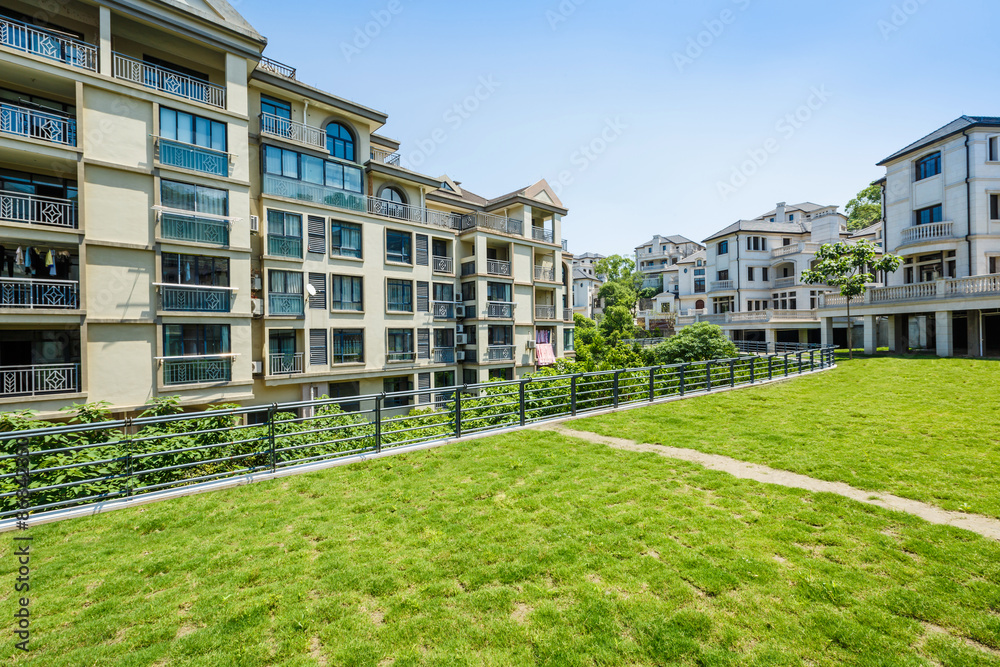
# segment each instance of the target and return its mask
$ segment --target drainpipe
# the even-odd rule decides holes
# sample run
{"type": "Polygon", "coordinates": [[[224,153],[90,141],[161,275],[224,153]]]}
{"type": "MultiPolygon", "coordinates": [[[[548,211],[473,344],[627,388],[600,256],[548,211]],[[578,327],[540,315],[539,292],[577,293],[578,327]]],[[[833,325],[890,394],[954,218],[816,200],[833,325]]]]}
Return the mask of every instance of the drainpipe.
{"type": "Polygon", "coordinates": [[[969,268],[968,273],[968,277],[974,275],[973,270],[973,255],[971,235],[972,216],[971,183],[971,156],[970,137],[967,129],[963,133],[966,139],[965,143],[967,168],[966,184],[967,196],[967,232],[965,239],[967,244],[969,268]]]}

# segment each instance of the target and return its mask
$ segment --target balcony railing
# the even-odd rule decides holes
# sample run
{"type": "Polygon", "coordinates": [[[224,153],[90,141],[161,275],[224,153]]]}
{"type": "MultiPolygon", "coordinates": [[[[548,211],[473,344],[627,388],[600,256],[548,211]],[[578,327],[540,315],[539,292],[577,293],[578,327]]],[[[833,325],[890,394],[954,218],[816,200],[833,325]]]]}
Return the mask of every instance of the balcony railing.
{"type": "Polygon", "coordinates": [[[0,104],[0,132],[43,141],[55,144],[69,146],[76,146],[77,140],[75,119],[44,112],[35,109],[5,101],[0,104]]]}
{"type": "Polygon", "coordinates": [[[815,243],[800,243],[777,247],[771,251],[772,258],[778,258],[801,253],[816,253],[819,249],[821,244],[815,243]]]}
{"type": "Polygon", "coordinates": [[[734,290],[734,280],[724,280],[722,281],[713,281],[711,284],[711,291],[719,291],[734,290]]]}
{"type": "Polygon", "coordinates": [[[572,308],[563,308],[563,321],[568,322],[574,322],[574,312],[572,308]]]}
{"type": "Polygon", "coordinates": [[[554,282],[556,273],[554,268],[550,268],[539,266],[534,266],[534,275],[536,280],[542,280],[550,282],[554,282]]]}
{"type": "Polygon", "coordinates": [[[156,286],[160,289],[162,301],[162,310],[170,312],[187,312],[230,313],[232,304],[232,300],[235,295],[235,288],[210,287],[189,285],[180,285],[157,283],[156,286]]]}
{"type": "Polygon", "coordinates": [[[178,167],[224,177],[229,175],[230,154],[224,152],[160,137],[156,139],[158,159],[164,165],[178,167]]]}
{"type": "Polygon", "coordinates": [[[506,277],[510,277],[512,274],[512,270],[511,263],[508,261],[487,259],[487,274],[492,275],[506,277]]]}
{"type": "Polygon", "coordinates": [[[954,223],[950,221],[944,222],[926,223],[910,227],[902,230],[902,243],[907,244],[928,241],[953,238],[953,231],[954,223]]]}
{"type": "Polygon", "coordinates": [[[487,307],[487,318],[504,319],[513,319],[515,304],[511,302],[488,302],[487,307]]]}
{"type": "Polygon", "coordinates": [[[170,212],[161,212],[161,234],[164,239],[177,240],[209,244],[220,246],[229,246],[230,226],[227,221],[197,217],[197,214],[186,214],[170,212]]]}
{"type": "Polygon", "coordinates": [[[166,93],[219,108],[226,109],[226,88],[159,66],[150,64],[119,53],[113,53],[114,78],[128,81],[166,93]]]}
{"type": "Polygon", "coordinates": [[[535,320],[556,320],[556,306],[552,305],[535,305],[535,320]]]}
{"type": "Polygon", "coordinates": [[[19,51],[54,60],[76,67],[97,72],[98,50],[97,46],[63,35],[37,28],[28,24],[6,17],[0,17],[0,45],[19,51]]]}
{"type": "Polygon", "coordinates": [[[554,230],[542,228],[544,227],[532,226],[532,239],[547,242],[553,242],[554,236],[554,230]]]}
{"type": "Polygon", "coordinates": [[[432,259],[432,263],[433,271],[439,273],[443,273],[454,274],[454,259],[450,257],[446,257],[434,256],[432,259]]]}
{"type": "Polygon", "coordinates": [[[387,164],[399,167],[401,158],[400,154],[396,152],[391,153],[382,149],[370,148],[370,155],[371,161],[387,164]]]}
{"type": "Polygon", "coordinates": [[[303,245],[302,238],[268,234],[268,254],[275,257],[284,257],[302,259],[303,245]]]}
{"type": "Polygon", "coordinates": [[[487,349],[487,361],[514,361],[516,350],[515,346],[504,345],[502,346],[489,346],[487,349]]]}
{"type": "Polygon", "coordinates": [[[478,212],[462,216],[462,229],[465,230],[476,228],[499,232],[504,234],[519,235],[523,235],[523,221],[487,213],[478,212]]]}
{"type": "Polygon", "coordinates": [[[230,382],[234,355],[216,355],[215,356],[181,357],[161,358],[163,365],[163,379],[164,385],[176,385],[230,382]]]}
{"type": "Polygon", "coordinates": [[[452,320],[456,318],[455,307],[455,303],[453,302],[434,301],[431,305],[432,314],[434,319],[452,320]]]}
{"type": "Polygon", "coordinates": [[[455,363],[456,358],[455,349],[453,348],[437,348],[433,350],[433,359],[434,363],[447,364],[455,363]]]}
{"type": "Polygon", "coordinates": [[[79,308],[79,283],[75,281],[70,281],[27,279],[0,277],[0,308],[33,309],[50,309],[73,310],[79,308]]]}
{"type": "Polygon", "coordinates": [[[287,119],[272,114],[262,113],[260,117],[261,134],[282,139],[299,142],[321,149],[326,150],[326,133],[323,129],[287,119]]]}
{"type": "Polygon", "coordinates": [[[61,364],[0,367],[0,396],[6,397],[47,395],[51,394],[76,393],[80,391],[80,366],[77,362],[73,364],[61,364]]]}
{"type": "Polygon", "coordinates": [[[416,357],[415,353],[411,351],[412,352],[391,352],[386,354],[386,358],[388,362],[401,363],[411,363],[415,361],[416,357]]]}
{"type": "Polygon", "coordinates": [[[747,322],[801,321],[819,321],[817,311],[813,310],[763,310],[749,312],[729,313],[727,321],[732,323],[747,322]]]}
{"type": "Polygon", "coordinates": [[[298,374],[304,373],[304,353],[278,353],[269,355],[269,375],[275,375],[298,374]]]}
{"type": "Polygon", "coordinates": [[[564,252],[568,252],[569,248],[568,247],[568,240],[564,239],[562,239],[562,249],[564,252]]]}
{"type": "Polygon", "coordinates": [[[418,207],[373,197],[366,197],[368,213],[382,217],[409,222],[429,224],[455,230],[460,229],[462,217],[456,214],[418,207]]]}
{"type": "Polygon", "coordinates": [[[0,191],[0,219],[6,221],[33,224],[42,224],[75,229],[78,225],[77,204],[70,200],[44,197],[8,191],[0,191]]]}
{"type": "Polygon", "coordinates": [[[659,276],[655,278],[648,278],[643,280],[642,285],[642,289],[648,289],[653,288],[658,289],[662,289],[663,285],[663,281],[662,276],[659,276]]]}
{"type": "Polygon", "coordinates": [[[296,316],[300,317],[304,316],[304,300],[303,295],[278,293],[280,294],[269,294],[269,315],[274,316],[296,316]]]}
{"type": "Polygon", "coordinates": [[[291,79],[296,79],[297,70],[289,66],[269,58],[262,57],[257,65],[257,69],[279,75],[291,79]]]}
{"type": "Polygon", "coordinates": [[[265,174],[263,180],[264,194],[272,195],[314,203],[356,212],[363,212],[367,211],[366,196],[322,185],[313,184],[302,181],[269,174],[265,174]]]}
{"type": "Polygon", "coordinates": [[[774,287],[779,289],[782,288],[793,287],[796,283],[796,279],[793,275],[792,277],[788,277],[778,278],[774,280],[774,287]]]}
{"type": "MultiPolygon", "coordinates": [[[[857,297],[851,300],[851,305],[880,304],[939,299],[956,299],[1000,295],[1000,273],[956,279],[941,279],[935,281],[888,287],[874,287],[869,289],[863,297],[857,297]]],[[[847,298],[840,295],[825,295],[821,297],[821,306],[829,308],[840,308],[846,306],[847,298]]]]}

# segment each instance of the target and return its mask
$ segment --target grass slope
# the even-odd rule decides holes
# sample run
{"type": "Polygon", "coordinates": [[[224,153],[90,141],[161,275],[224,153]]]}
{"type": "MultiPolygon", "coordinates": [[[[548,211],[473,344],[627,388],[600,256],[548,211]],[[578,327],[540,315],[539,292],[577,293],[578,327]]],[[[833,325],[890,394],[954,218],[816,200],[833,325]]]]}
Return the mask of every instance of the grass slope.
{"type": "MultiPolygon", "coordinates": [[[[31,653],[11,663],[41,665],[651,665],[1000,665],[1000,545],[956,529],[935,526],[832,496],[766,486],[652,455],[623,452],[549,433],[532,431],[34,529],[32,610],[36,617],[31,653]]],[[[0,538],[0,608],[13,610],[13,566],[9,536],[0,538]]],[[[4,620],[3,650],[13,655],[9,620],[4,620]]]]}
{"type": "Polygon", "coordinates": [[[947,359],[862,358],[851,361],[841,360],[839,369],[779,385],[750,389],[573,422],[572,428],[649,443],[689,448],[791,471],[826,480],[845,482],[862,489],[886,491],[946,508],[1000,517],[1000,495],[996,492],[1000,473],[1000,400],[1000,361],[947,359]]]}

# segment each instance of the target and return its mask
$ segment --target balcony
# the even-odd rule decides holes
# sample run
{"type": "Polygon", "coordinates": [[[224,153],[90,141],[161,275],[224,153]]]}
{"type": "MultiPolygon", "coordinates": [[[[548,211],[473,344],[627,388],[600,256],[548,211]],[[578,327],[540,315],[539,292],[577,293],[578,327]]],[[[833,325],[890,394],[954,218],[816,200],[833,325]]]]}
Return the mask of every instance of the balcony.
{"type": "Polygon", "coordinates": [[[514,361],[516,351],[515,346],[505,345],[500,346],[488,346],[486,360],[489,361],[514,361]]]}
{"type": "Polygon", "coordinates": [[[487,317],[493,319],[513,319],[515,304],[511,302],[488,302],[487,307],[487,317]]]}
{"type": "Polygon", "coordinates": [[[156,138],[158,160],[162,165],[182,168],[218,176],[227,177],[229,173],[230,153],[164,138],[156,138]]]}
{"type": "Polygon", "coordinates": [[[456,319],[455,308],[455,303],[453,302],[434,301],[431,305],[432,317],[437,320],[452,320],[456,319]]]}
{"type": "Polygon", "coordinates": [[[370,148],[370,157],[371,161],[390,165],[400,167],[400,163],[401,157],[399,153],[391,153],[382,149],[370,148]]]}
{"type": "Polygon", "coordinates": [[[537,226],[532,226],[532,239],[550,243],[554,242],[554,234],[553,230],[537,226]]]}
{"type": "Polygon", "coordinates": [[[556,272],[554,268],[550,268],[539,266],[534,266],[534,276],[536,280],[539,280],[551,282],[555,282],[556,278],[556,272]]]}
{"type": "Polygon", "coordinates": [[[454,274],[454,259],[450,257],[446,257],[434,256],[432,259],[432,265],[434,273],[439,273],[454,274]]]}
{"type": "Polygon", "coordinates": [[[439,364],[450,364],[455,363],[456,358],[455,349],[453,348],[436,348],[433,352],[433,362],[439,364]]]}
{"type": "Polygon", "coordinates": [[[410,351],[411,352],[391,352],[386,354],[386,361],[392,363],[412,363],[416,361],[416,356],[414,352],[410,351]]]}
{"type": "Polygon", "coordinates": [[[67,199],[59,199],[7,191],[0,191],[0,220],[21,223],[47,225],[71,229],[76,229],[78,225],[77,203],[67,199]]]}
{"type": "Polygon", "coordinates": [[[813,310],[766,310],[762,311],[757,311],[733,313],[728,313],[727,323],[761,323],[783,321],[802,321],[815,322],[819,320],[817,311],[813,310]]]}
{"type": "Polygon", "coordinates": [[[901,240],[902,244],[912,244],[924,242],[954,238],[953,233],[954,222],[944,222],[926,223],[910,227],[902,230],[902,235],[901,240]]]}
{"type": "Polygon", "coordinates": [[[57,61],[71,66],[96,72],[98,68],[98,47],[94,45],[62,35],[44,30],[7,17],[0,17],[0,45],[14,50],[57,61]]]}
{"type": "Polygon", "coordinates": [[[28,107],[5,101],[0,104],[0,132],[42,141],[63,146],[76,146],[76,119],[44,112],[28,107]]]}
{"type": "Polygon", "coordinates": [[[574,312],[572,308],[563,308],[563,322],[574,322],[574,312]]]}
{"type": "Polygon", "coordinates": [[[561,246],[562,244],[562,249],[565,253],[569,251],[568,240],[564,239],[562,239],[561,246]]]}
{"type": "Polygon", "coordinates": [[[229,246],[230,226],[228,221],[198,217],[196,214],[188,214],[163,211],[161,215],[161,236],[165,239],[209,244],[217,246],[229,246]]]}
{"type": "Polygon", "coordinates": [[[236,288],[209,287],[189,285],[179,285],[158,283],[154,285],[160,289],[162,304],[162,310],[168,312],[193,312],[216,313],[230,313],[236,288]]]}
{"type": "Polygon", "coordinates": [[[268,255],[276,257],[282,257],[298,259],[302,259],[303,255],[303,243],[301,237],[293,237],[268,234],[268,255]]]}
{"type": "Polygon", "coordinates": [[[163,365],[163,383],[168,386],[177,385],[197,384],[230,382],[232,365],[234,355],[214,355],[195,357],[169,357],[160,359],[163,365]]]}
{"type": "Polygon", "coordinates": [[[266,57],[261,58],[256,68],[276,75],[291,79],[296,79],[297,70],[292,67],[266,57]]]}
{"type": "Polygon", "coordinates": [[[182,74],[160,66],[150,64],[119,53],[113,53],[113,78],[127,81],[178,97],[202,103],[222,109],[226,109],[226,88],[182,74]]]}
{"type": "Polygon", "coordinates": [[[476,274],[476,264],[473,260],[472,262],[464,262],[461,267],[462,271],[461,272],[463,277],[476,274]]]}
{"type": "Polygon", "coordinates": [[[771,255],[773,260],[775,259],[801,253],[815,253],[821,248],[820,244],[816,243],[800,243],[798,244],[792,244],[785,246],[781,246],[772,250],[771,255]]]}
{"type": "Polygon", "coordinates": [[[263,180],[263,186],[264,194],[288,198],[338,208],[355,212],[365,212],[367,208],[366,197],[363,195],[325,186],[265,173],[263,180]]]}
{"type": "MultiPolygon", "coordinates": [[[[1000,295],[1000,275],[993,274],[956,279],[942,279],[931,282],[924,282],[898,286],[870,288],[863,297],[858,297],[851,300],[852,306],[857,306],[931,300],[970,299],[1000,295]]],[[[823,295],[821,299],[821,306],[829,308],[841,308],[847,305],[846,297],[839,295],[823,295]]]]}
{"type": "Polygon", "coordinates": [[[302,295],[298,294],[289,294],[279,293],[279,294],[269,294],[269,316],[296,317],[304,317],[304,299],[302,295]]]}
{"type": "Polygon", "coordinates": [[[75,310],[79,308],[79,283],[75,281],[24,279],[0,277],[0,308],[23,309],[46,309],[75,310]]]}
{"type": "Polygon", "coordinates": [[[733,280],[724,280],[720,281],[713,281],[711,284],[711,291],[722,291],[733,290],[735,284],[733,280]]]}
{"type": "Polygon", "coordinates": [[[663,286],[663,281],[662,276],[658,276],[654,278],[647,278],[643,280],[642,285],[642,289],[653,289],[662,290],[663,286]]]}
{"type": "Polygon", "coordinates": [[[797,281],[796,277],[792,276],[793,277],[788,277],[778,278],[773,281],[774,288],[779,289],[791,287],[795,286],[797,281]]]}
{"type": "Polygon", "coordinates": [[[487,261],[487,274],[496,276],[507,277],[511,277],[512,273],[512,267],[510,262],[501,260],[489,259],[487,261]]]}
{"type": "Polygon", "coordinates": [[[523,234],[523,221],[487,213],[478,212],[461,216],[462,224],[462,230],[465,231],[472,229],[481,229],[519,236],[523,234]]]}
{"type": "Polygon", "coordinates": [[[262,135],[305,144],[325,151],[327,147],[326,138],[326,132],[322,129],[287,119],[272,114],[262,113],[260,117],[260,131],[262,135]]]}
{"type": "Polygon", "coordinates": [[[278,353],[269,355],[269,375],[282,375],[299,374],[304,373],[304,353],[278,353]]]}
{"type": "Polygon", "coordinates": [[[53,364],[51,365],[17,366],[0,367],[0,398],[27,396],[39,396],[55,394],[76,393],[80,391],[80,364],[53,364]]]}
{"type": "Polygon", "coordinates": [[[535,320],[556,320],[556,305],[535,305],[535,320]]]}
{"type": "Polygon", "coordinates": [[[445,212],[428,209],[372,197],[367,197],[367,212],[372,215],[403,221],[433,225],[455,230],[459,229],[461,222],[461,216],[445,212]]]}

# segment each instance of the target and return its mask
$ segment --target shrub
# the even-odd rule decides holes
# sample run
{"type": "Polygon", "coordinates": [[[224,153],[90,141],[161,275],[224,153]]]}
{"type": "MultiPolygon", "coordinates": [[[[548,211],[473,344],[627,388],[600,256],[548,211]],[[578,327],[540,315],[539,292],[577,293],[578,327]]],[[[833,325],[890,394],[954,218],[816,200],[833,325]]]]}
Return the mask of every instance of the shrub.
{"type": "Polygon", "coordinates": [[[732,358],[739,356],[738,349],[726,336],[720,326],[702,322],[682,329],[679,333],[653,348],[653,355],[656,363],[663,365],[732,358]]]}

